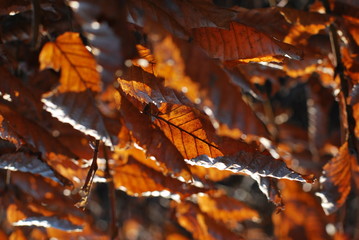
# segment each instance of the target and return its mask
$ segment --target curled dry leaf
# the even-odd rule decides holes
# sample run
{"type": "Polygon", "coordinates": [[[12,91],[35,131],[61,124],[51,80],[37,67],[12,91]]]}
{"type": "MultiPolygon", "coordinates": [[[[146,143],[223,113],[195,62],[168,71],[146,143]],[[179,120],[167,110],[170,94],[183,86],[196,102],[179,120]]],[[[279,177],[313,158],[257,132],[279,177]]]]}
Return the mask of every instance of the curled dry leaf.
{"type": "Polygon", "coordinates": [[[331,159],[323,168],[324,172],[320,179],[322,187],[321,191],[316,194],[321,198],[322,202],[322,206],[327,215],[335,212],[337,210],[344,204],[351,189],[351,181],[353,173],[352,173],[354,165],[356,161],[356,157],[349,152],[348,145],[346,142],[340,148],[338,155],[331,159]]]}

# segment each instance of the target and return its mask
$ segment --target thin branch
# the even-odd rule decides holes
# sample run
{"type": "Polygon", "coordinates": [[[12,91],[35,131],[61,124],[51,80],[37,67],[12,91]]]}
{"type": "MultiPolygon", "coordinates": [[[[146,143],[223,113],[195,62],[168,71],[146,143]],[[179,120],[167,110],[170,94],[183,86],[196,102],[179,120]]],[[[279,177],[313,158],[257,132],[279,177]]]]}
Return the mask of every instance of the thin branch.
{"type": "Polygon", "coordinates": [[[94,151],[93,160],[91,165],[87,176],[86,179],[84,186],[83,185],[82,190],[87,191],[91,187],[94,176],[98,168],[97,161],[98,152],[99,146],[99,140],[96,140],[95,145],[94,151]]]}
{"type": "MultiPolygon", "coordinates": [[[[335,65],[335,75],[339,75],[341,88],[341,91],[344,97],[345,109],[341,109],[346,112],[346,120],[348,128],[345,134],[345,139],[348,143],[349,152],[353,155],[358,159],[358,152],[357,148],[355,132],[355,128],[356,122],[353,116],[353,109],[348,101],[349,93],[349,85],[348,80],[349,80],[346,76],[344,72],[345,68],[342,59],[340,49],[339,41],[339,37],[337,31],[338,30],[335,24],[331,23],[329,27],[329,32],[332,51],[334,55],[335,65]]],[[[322,0],[325,7],[327,13],[330,14],[332,13],[328,0],[322,0]]]]}
{"type": "Polygon", "coordinates": [[[82,195],[82,199],[75,205],[78,207],[85,207],[87,203],[88,197],[93,181],[95,175],[98,168],[97,161],[99,146],[99,140],[96,140],[94,150],[93,160],[92,162],[85,181],[84,185],[81,189],[80,194],[82,195]]]}

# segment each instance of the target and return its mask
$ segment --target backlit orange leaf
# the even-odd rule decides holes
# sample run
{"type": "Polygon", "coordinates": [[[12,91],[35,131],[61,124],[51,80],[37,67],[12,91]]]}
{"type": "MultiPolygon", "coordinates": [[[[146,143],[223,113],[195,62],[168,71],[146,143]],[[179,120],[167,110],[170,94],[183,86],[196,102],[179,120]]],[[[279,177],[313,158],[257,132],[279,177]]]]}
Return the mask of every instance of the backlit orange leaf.
{"type": "Polygon", "coordinates": [[[208,120],[206,121],[195,109],[191,109],[183,105],[178,105],[162,104],[158,113],[154,113],[153,117],[157,120],[153,121],[165,134],[168,139],[172,142],[181,153],[184,158],[191,159],[201,155],[206,155],[214,158],[219,156],[223,156],[223,154],[219,148],[217,143],[215,143],[214,130],[208,120]]]}
{"type": "Polygon", "coordinates": [[[80,92],[88,90],[91,90],[95,92],[100,91],[101,87],[100,77],[96,69],[96,62],[91,54],[84,45],[78,33],[67,32],[56,39],[56,41],[47,43],[42,50],[39,57],[40,64],[40,69],[51,68],[57,71],[61,71],[60,84],[56,89],[59,93],[70,92],[80,92]]]}
{"type": "Polygon", "coordinates": [[[57,71],[61,70],[60,85],[54,90],[44,95],[42,99],[46,110],[61,121],[66,123],[70,123],[73,127],[97,139],[102,139],[108,145],[113,144],[116,140],[110,136],[105,120],[101,113],[97,108],[93,93],[101,91],[101,82],[99,74],[96,68],[96,63],[93,57],[83,44],[78,33],[68,32],[58,37],[54,42],[47,43],[42,50],[39,57],[40,64],[40,69],[51,68],[57,71]],[[75,110],[77,106],[81,106],[82,111],[75,110]],[[88,116],[86,118],[82,117],[84,114],[88,116]]]}

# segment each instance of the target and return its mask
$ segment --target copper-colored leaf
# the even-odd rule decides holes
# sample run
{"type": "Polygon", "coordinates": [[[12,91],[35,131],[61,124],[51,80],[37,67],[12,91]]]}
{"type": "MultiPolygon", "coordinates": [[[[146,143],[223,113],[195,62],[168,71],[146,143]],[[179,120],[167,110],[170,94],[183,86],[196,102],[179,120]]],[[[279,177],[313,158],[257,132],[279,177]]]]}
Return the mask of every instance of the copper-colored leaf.
{"type": "Polygon", "coordinates": [[[234,239],[244,239],[240,236],[235,234],[226,228],[222,225],[218,224],[215,220],[211,218],[200,210],[195,204],[188,202],[182,202],[176,207],[177,217],[179,224],[190,232],[191,232],[194,238],[200,240],[212,240],[227,239],[225,240],[234,239]]]}
{"type": "Polygon", "coordinates": [[[292,36],[299,36],[301,40],[317,33],[326,27],[330,22],[330,17],[326,15],[312,12],[301,11],[293,8],[281,8],[278,7],[274,8],[267,8],[253,9],[235,8],[238,12],[237,17],[235,21],[254,28],[281,41],[296,45],[301,43],[295,40],[292,36]]]}
{"type": "Polygon", "coordinates": [[[322,188],[321,192],[316,194],[321,198],[322,202],[322,206],[324,210],[327,214],[331,214],[341,207],[345,202],[348,195],[351,189],[352,170],[352,166],[356,160],[355,156],[350,153],[348,148],[348,144],[344,143],[340,148],[338,155],[333,158],[323,167],[324,171],[323,176],[321,176],[320,181],[322,188]]]}
{"type": "Polygon", "coordinates": [[[198,204],[202,212],[207,214],[214,219],[218,221],[223,223],[230,228],[233,229],[237,226],[238,222],[248,220],[257,221],[259,220],[259,216],[258,212],[250,208],[245,204],[233,198],[231,198],[225,195],[221,195],[217,196],[215,194],[211,194],[212,196],[205,194],[199,194],[198,197],[198,204]]]}
{"type": "Polygon", "coordinates": [[[181,105],[174,105],[163,103],[157,112],[150,112],[151,116],[155,119],[154,123],[164,132],[167,137],[177,148],[185,159],[188,164],[206,167],[213,167],[222,170],[228,170],[236,173],[239,172],[264,176],[268,176],[278,178],[285,178],[301,181],[305,181],[299,174],[287,168],[285,163],[281,160],[276,160],[267,152],[261,152],[253,146],[240,141],[236,141],[232,139],[215,135],[215,131],[209,120],[205,115],[194,109],[181,105]]]}
{"type": "Polygon", "coordinates": [[[39,103],[31,91],[31,90],[26,87],[21,81],[21,80],[13,76],[8,70],[3,67],[0,67],[0,74],[2,77],[0,84],[0,96],[6,100],[11,102],[15,104],[17,108],[23,110],[28,110],[30,107],[30,110],[35,111],[39,110],[41,108],[39,103]]]}
{"type": "Polygon", "coordinates": [[[275,235],[279,240],[289,239],[293,240],[308,239],[312,240],[321,239],[330,239],[325,229],[329,222],[321,208],[316,198],[311,193],[303,191],[301,184],[283,180],[280,182],[281,186],[283,200],[285,205],[285,209],[279,213],[273,213],[272,217],[273,219],[275,230],[275,235]]]}
{"type": "Polygon", "coordinates": [[[232,22],[229,29],[230,30],[214,28],[197,28],[192,30],[195,41],[212,57],[221,59],[223,61],[233,61],[238,60],[247,62],[280,61],[286,56],[298,60],[301,58],[302,53],[294,47],[271,38],[264,34],[259,32],[252,28],[241,24],[232,22]]]}
{"type": "Polygon", "coordinates": [[[148,116],[140,113],[137,109],[133,107],[131,103],[124,98],[120,110],[126,122],[125,122],[128,128],[132,133],[139,145],[146,149],[147,154],[155,157],[157,161],[163,165],[165,173],[167,169],[172,172],[183,177],[188,181],[191,177],[188,168],[183,160],[183,158],[180,153],[165,136],[161,131],[151,126],[151,122],[148,116]]]}
{"type": "Polygon", "coordinates": [[[150,34],[150,38],[154,45],[154,55],[157,61],[156,69],[161,76],[165,77],[165,84],[179,91],[183,91],[188,98],[195,103],[198,103],[207,114],[232,129],[237,129],[246,134],[256,134],[266,136],[267,134],[263,125],[250,108],[242,99],[242,95],[239,87],[234,84],[228,74],[219,66],[195,46],[175,39],[159,31],[150,34]],[[200,61],[203,67],[197,67],[200,61]]]}

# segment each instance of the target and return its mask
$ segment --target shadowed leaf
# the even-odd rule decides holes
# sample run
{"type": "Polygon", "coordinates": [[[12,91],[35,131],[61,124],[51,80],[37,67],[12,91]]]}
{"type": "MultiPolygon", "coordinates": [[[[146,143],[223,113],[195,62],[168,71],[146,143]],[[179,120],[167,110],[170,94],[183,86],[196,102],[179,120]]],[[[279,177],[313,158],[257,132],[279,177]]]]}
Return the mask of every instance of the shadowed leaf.
{"type": "Polygon", "coordinates": [[[213,58],[218,58],[223,61],[235,61],[237,60],[246,62],[281,61],[286,56],[298,60],[301,58],[302,53],[294,47],[271,38],[264,34],[259,32],[252,28],[241,24],[232,22],[230,26],[229,30],[216,28],[197,28],[192,30],[195,41],[213,58]]]}
{"type": "Polygon", "coordinates": [[[105,118],[100,112],[92,95],[87,91],[75,93],[76,92],[69,92],[61,93],[57,92],[49,96],[42,99],[42,101],[44,104],[44,109],[49,112],[50,112],[53,117],[57,118],[60,122],[68,123],[78,130],[97,139],[101,139],[107,146],[117,142],[116,136],[111,135],[108,128],[105,123],[105,118]]]}
{"type": "Polygon", "coordinates": [[[38,151],[44,156],[48,153],[52,152],[57,153],[76,158],[76,156],[68,149],[63,145],[55,138],[41,126],[34,122],[30,120],[25,118],[18,113],[14,111],[7,106],[0,104],[0,111],[3,117],[11,123],[10,127],[18,134],[19,134],[26,143],[33,147],[38,151]]]}
{"type": "Polygon", "coordinates": [[[0,168],[3,169],[7,169],[13,171],[29,172],[33,174],[38,174],[44,177],[50,178],[55,181],[59,182],[59,180],[55,175],[52,169],[46,164],[42,161],[37,158],[37,157],[25,154],[26,153],[18,152],[20,153],[8,154],[4,154],[0,156],[0,168]]]}
{"type": "Polygon", "coordinates": [[[257,117],[252,110],[243,100],[240,88],[234,84],[228,74],[202,51],[194,46],[176,39],[158,30],[158,32],[154,32],[149,35],[154,45],[154,55],[157,61],[156,66],[159,75],[165,77],[165,84],[179,91],[184,92],[187,97],[193,102],[198,104],[206,114],[213,118],[213,120],[228,126],[231,129],[239,129],[242,133],[266,136],[267,134],[266,130],[261,122],[257,117]],[[198,67],[198,62],[202,63],[204,67],[198,67]]]}

